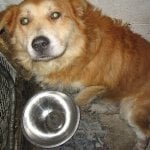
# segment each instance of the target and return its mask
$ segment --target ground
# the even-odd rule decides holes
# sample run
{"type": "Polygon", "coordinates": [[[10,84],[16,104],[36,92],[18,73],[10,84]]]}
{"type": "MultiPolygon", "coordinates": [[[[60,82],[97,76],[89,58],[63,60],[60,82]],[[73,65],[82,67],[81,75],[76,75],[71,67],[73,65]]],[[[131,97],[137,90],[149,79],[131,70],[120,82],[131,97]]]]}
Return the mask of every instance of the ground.
{"type": "Polygon", "coordinates": [[[102,114],[104,115],[100,115],[102,126],[106,126],[108,131],[108,132],[105,137],[104,140],[108,146],[111,150],[132,150],[132,149],[134,145],[136,140],[136,136],[135,135],[131,129],[131,128],[127,126],[127,125],[124,121],[120,119],[118,114],[112,115],[106,115],[102,114]]]}
{"type": "MultiPolygon", "coordinates": [[[[91,112],[89,106],[83,107],[79,110],[81,110],[81,116],[80,123],[78,129],[73,137],[66,143],[54,149],[54,148],[51,150],[132,150],[134,145],[136,141],[136,137],[134,132],[132,130],[126,123],[124,120],[120,119],[118,112],[112,115],[113,114],[101,114],[97,112],[91,112]]],[[[25,105],[28,98],[29,99],[35,93],[36,93],[42,89],[37,89],[37,85],[34,84],[34,82],[25,82],[27,81],[20,82],[20,79],[19,81],[18,92],[20,96],[19,99],[23,99],[19,101],[21,105],[25,105]]],[[[15,150],[43,150],[45,149],[38,148],[30,144],[25,139],[22,134],[21,146],[15,150]]],[[[97,106],[101,105],[97,101],[93,103],[97,105],[97,106]]],[[[146,150],[150,150],[150,146],[146,150]]]]}

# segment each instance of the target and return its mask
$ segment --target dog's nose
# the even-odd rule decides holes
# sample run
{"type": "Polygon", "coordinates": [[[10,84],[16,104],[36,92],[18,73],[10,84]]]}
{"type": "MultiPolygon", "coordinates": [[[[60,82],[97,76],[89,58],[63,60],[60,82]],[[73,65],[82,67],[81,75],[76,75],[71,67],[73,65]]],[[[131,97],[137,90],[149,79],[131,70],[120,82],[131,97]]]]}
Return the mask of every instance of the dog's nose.
{"type": "Polygon", "coordinates": [[[39,36],[35,38],[32,42],[32,48],[36,51],[42,51],[47,49],[50,43],[49,39],[47,37],[43,36],[39,36]]]}

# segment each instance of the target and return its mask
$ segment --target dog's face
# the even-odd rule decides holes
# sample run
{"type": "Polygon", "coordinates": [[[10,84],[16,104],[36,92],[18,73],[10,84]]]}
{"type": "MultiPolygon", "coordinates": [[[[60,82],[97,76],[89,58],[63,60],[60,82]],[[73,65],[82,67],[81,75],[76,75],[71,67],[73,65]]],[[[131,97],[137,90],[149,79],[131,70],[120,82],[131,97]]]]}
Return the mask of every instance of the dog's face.
{"type": "Polygon", "coordinates": [[[5,26],[8,30],[12,37],[13,41],[17,47],[29,55],[32,60],[41,61],[48,61],[63,56],[66,52],[70,50],[73,43],[78,44],[74,41],[79,37],[79,29],[77,24],[81,21],[76,19],[78,15],[78,19],[81,14],[82,9],[79,9],[77,5],[82,3],[76,3],[77,0],[65,0],[67,1],[59,0],[26,0],[19,5],[8,8],[4,14],[5,14],[1,21],[1,25],[5,26]],[[79,11],[76,13],[77,8],[79,11]]]}
{"type": "Polygon", "coordinates": [[[17,22],[18,22],[16,27],[15,34],[17,40],[23,48],[27,50],[31,58],[35,60],[46,60],[53,59],[56,57],[58,57],[64,53],[68,45],[68,43],[74,29],[74,23],[71,19],[70,16],[67,11],[63,10],[60,6],[58,7],[56,2],[53,0],[49,0],[45,1],[45,0],[37,4],[31,3],[27,3],[21,6],[20,10],[20,14],[18,15],[17,22]]]}

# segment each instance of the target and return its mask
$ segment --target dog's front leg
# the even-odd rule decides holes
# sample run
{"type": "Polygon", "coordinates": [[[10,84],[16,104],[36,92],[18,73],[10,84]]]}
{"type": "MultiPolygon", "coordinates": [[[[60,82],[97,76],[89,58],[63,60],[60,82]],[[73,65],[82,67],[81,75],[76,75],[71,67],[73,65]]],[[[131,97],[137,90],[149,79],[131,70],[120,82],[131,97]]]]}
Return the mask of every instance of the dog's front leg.
{"type": "Polygon", "coordinates": [[[78,95],[77,95],[75,99],[75,103],[80,106],[82,106],[92,101],[95,97],[96,96],[97,96],[101,95],[105,93],[106,89],[104,86],[88,86],[90,87],[86,87],[80,91],[78,95]]]}

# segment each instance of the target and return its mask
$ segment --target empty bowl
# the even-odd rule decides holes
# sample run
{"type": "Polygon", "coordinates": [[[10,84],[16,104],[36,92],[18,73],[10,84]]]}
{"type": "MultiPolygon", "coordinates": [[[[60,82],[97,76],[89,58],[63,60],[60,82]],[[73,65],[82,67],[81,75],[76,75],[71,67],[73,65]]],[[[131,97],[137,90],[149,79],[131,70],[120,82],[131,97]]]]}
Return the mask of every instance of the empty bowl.
{"type": "Polygon", "coordinates": [[[73,100],[66,95],[62,93],[55,91],[44,91],[37,94],[30,99],[26,105],[23,112],[22,119],[22,129],[23,133],[29,142],[39,147],[46,148],[51,148],[56,147],[64,143],[70,139],[74,134],[78,126],[80,118],[80,113],[79,109],[75,104],[73,100]]]}

